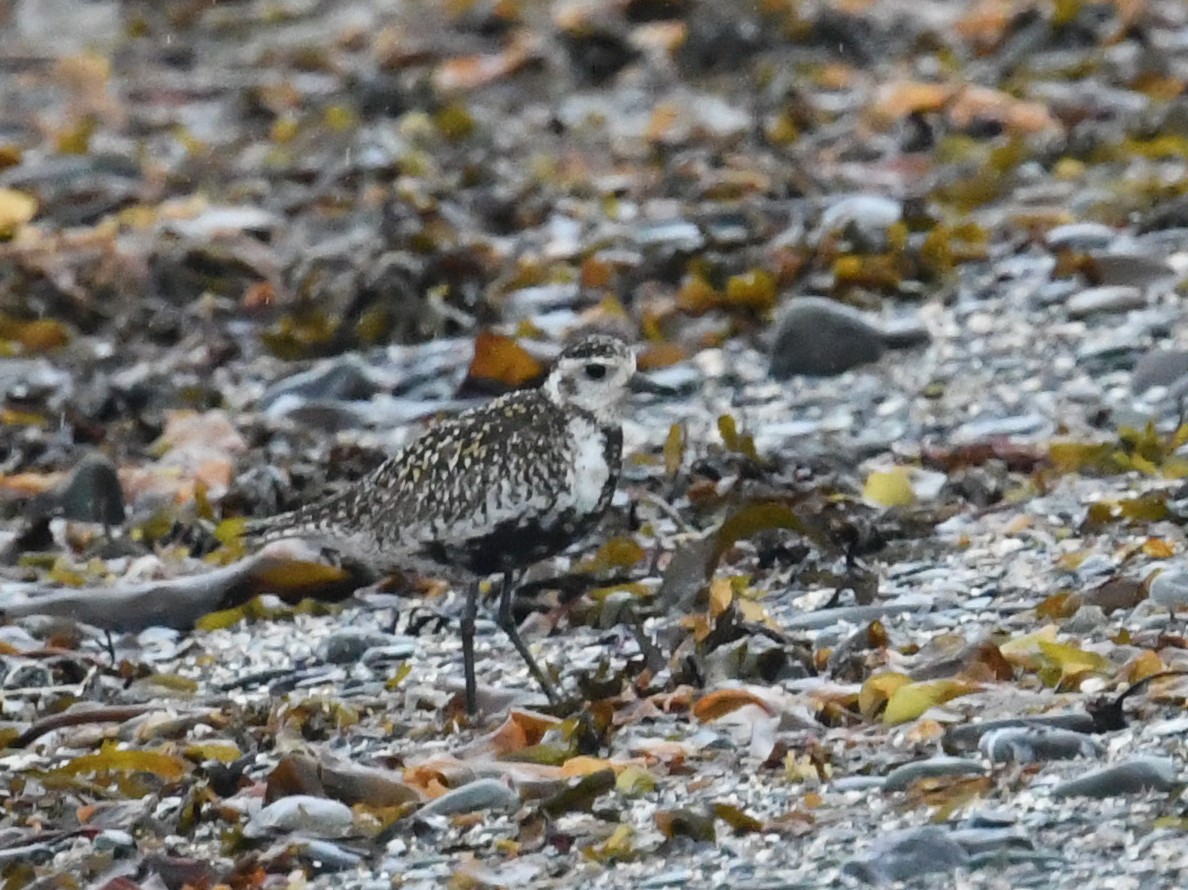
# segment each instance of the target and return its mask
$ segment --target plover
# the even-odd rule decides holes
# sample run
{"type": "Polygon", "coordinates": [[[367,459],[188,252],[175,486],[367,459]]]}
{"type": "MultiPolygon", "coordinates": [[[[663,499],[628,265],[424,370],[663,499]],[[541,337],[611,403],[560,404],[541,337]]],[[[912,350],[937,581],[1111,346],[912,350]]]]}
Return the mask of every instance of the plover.
{"type": "Polygon", "coordinates": [[[606,335],[589,335],[565,347],[540,389],[513,392],[432,426],[425,434],[346,489],[288,513],[250,523],[245,535],[255,543],[298,537],[381,571],[398,570],[439,577],[465,587],[466,602],[461,622],[467,710],[478,710],[473,646],[480,581],[500,575],[498,622],[552,702],[557,700],[555,690],[521,638],[512,615],[512,598],[518,576],[530,564],[557,553],[590,531],[610,505],[620,475],[622,446],[621,411],[637,368],[633,354],[622,341],[606,335]]]}

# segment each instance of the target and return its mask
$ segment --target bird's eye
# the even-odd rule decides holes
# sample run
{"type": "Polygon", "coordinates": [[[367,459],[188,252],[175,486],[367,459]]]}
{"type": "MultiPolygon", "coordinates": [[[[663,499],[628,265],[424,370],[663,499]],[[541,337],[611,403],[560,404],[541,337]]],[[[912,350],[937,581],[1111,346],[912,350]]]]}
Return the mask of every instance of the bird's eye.
{"type": "Polygon", "coordinates": [[[604,378],[607,372],[607,368],[604,364],[591,363],[584,366],[584,372],[587,378],[593,380],[600,380],[604,378]]]}

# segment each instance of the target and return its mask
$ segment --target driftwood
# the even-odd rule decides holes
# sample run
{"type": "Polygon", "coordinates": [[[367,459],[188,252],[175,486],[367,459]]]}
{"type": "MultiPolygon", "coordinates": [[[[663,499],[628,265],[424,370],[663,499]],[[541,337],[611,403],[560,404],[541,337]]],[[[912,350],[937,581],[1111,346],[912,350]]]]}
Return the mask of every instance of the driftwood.
{"type": "Polygon", "coordinates": [[[120,632],[137,632],[153,625],[185,630],[191,629],[199,618],[209,613],[242,605],[259,594],[272,593],[289,603],[308,598],[337,602],[373,580],[357,567],[339,568],[319,563],[297,561],[261,553],[208,572],[147,582],[117,583],[106,587],[66,588],[34,584],[0,584],[0,620],[39,615],[67,618],[102,629],[120,632]]]}

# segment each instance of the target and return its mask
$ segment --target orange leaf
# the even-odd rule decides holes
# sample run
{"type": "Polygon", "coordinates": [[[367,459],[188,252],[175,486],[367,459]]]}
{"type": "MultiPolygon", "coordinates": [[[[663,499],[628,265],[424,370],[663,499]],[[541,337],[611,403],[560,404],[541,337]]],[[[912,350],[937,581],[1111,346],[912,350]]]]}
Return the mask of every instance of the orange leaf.
{"type": "Polygon", "coordinates": [[[544,372],[543,365],[510,337],[486,331],[482,331],[476,336],[474,357],[469,370],[469,378],[496,382],[511,388],[522,387],[540,377],[544,372]]]}
{"type": "Polygon", "coordinates": [[[487,740],[494,755],[501,756],[521,750],[534,745],[540,744],[545,733],[549,730],[559,725],[562,721],[555,717],[524,710],[512,710],[503,724],[490,735],[487,740]]]}
{"type": "Polygon", "coordinates": [[[694,717],[700,721],[707,722],[718,719],[746,705],[757,705],[773,716],[774,712],[767,702],[751,691],[739,688],[730,688],[713,691],[699,699],[692,709],[694,717]]]}

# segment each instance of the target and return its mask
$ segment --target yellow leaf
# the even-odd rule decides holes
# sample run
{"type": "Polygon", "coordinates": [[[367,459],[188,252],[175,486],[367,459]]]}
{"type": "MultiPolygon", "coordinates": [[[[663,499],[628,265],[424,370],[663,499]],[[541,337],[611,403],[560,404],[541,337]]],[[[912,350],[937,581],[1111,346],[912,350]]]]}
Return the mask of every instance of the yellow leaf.
{"type": "Polygon", "coordinates": [[[628,536],[619,536],[611,539],[601,546],[597,553],[580,563],[574,571],[581,573],[589,573],[605,571],[613,569],[625,569],[633,567],[645,559],[646,553],[641,545],[628,536]]]}
{"type": "Polygon", "coordinates": [[[255,573],[256,580],[276,593],[287,592],[331,584],[346,578],[348,574],[345,569],[323,563],[294,560],[289,560],[263,567],[255,573]]]}
{"type": "Polygon", "coordinates": [[[7,188],[0,188],[0,238],[10,238],[18,228],[28,222],[35,216],[37,209],[37,202],[35,198],[23,192],[7,188]]]}
{"type": "Polygon", "coordinates": [[[617,772],[625,769],[625,763],[584,755],[580,755],[567,759],[561,766],[561,774],[566,778],[592,775],[609,769],[617,772]]]}
{"type": "Polygon", "coordinates": [[[1166,670],[1166,666],[1156,652],[1149,650],[1143,650],[1125,666],[1125,679],[1132,684],[1140,681],[1149,676],[1160,673],[1166,670]]]}
{"type": "Polygon", "coordinates": [[[774,630],[780,630],[780,625],[767,611],[760,603],[750,599],[738,599],[736,603],[740,614],[745,621],[766,626],[774,630]]]}
{"type": "Polygon", "coordinates": [[[246,519],[242,517],[235,517],[222,520],[216,527],[213,534],[216,539],[221,543],[225,545],[238,540],[242,536],[247,524],[246,519]]]}
{"type": "Polygon", "coordinates": [[[937,680],[933,681],[906,684],[897,688],[888,701],[883,717],[884,724],[894,725],[914,720],[932,707],[977,690],[978,686],[955,680],[937,680]]]}
{"type": "Polygon", "coordinates": [[[756,269],[729,277],[726,285],[725,294],[727,303],[735,307],[751,309],[758,311],[765,311],[774,307],[777,295],[776,283],[773,275],[765,270],[756,269]]]}
{"type": "Polygon", "coordinates": [[[863,489],[863,499],[873,504],[884,507],[907,506],[915,502],[915,494],[912,487],[909,467],[896,467],[885,471],[873,471],[868,477],[863,489]]]}
{"type": "Polygon", "coordinates": [[[226,629],[233,626],[246,618],[246,612],[241,606],[228,609],[215,611],[199,617],[195,622],[195,629],[208,632],[226,629]]]}
{"type": "Polygon", "coordinates": [[[615,786],[617,792],[624,797],[636,797],[649,793],[655,789],[655,778],[648,770],[635,766],[629,766],[617,775],[615,786]]]}
{"type": "Polygon", "coordinates": [[[1058,632],[1057,625],[1049,624],[1035,632],[1006,642],[999,646],[1000,651],[1007,662],[1015,666],[1030,670],[1037,669],[1042,653],[1040,647],[1041,642],[1054,642],[1058,632]]]}
{"type": "Polygon", "coordinates": [[[1043,656],[1061,671],[1062,678],[1071,678],[1086,673],[1097,673],[1109,671],[1112,663],[1103,656],[1071,645],[1039,640],[1038,647],[1043,656]]]}
{"type": "Polygon", "coordinates": [[[711,583],[709,595],[709,614],[712,619],[716,619],[729,608],[734,598],[731,578],[715,578],[711,583]]]}
{"type": "Polygon", "coordinates": [[[1154,559],[1168,559],[1175,555],[1175,548],[1174,544],[1166,539],[1156,538],[1148,538],[1142,546],[1142,552],[1147,556],[1154,559]]]}
{"type": "Polygon", "coordinates": [[[595,861],[604,863],[616,860],[628,859],[634,856],[635,852],[633,841],[635,833],[633,828],[629,824],[619,823],[604,843],[586,848],[582,853],[588,858],[595,861]]]}
{"type": "Polygon", "coordinates": [[[131,772],[148,772],[168,781],[177,781],[189,772],[189,765],[181,758],[174,755],[152,750],[126,750],[117,748],[114,743],[105,743],[99,752],[80,756],[69,761],[53,772],[65,775],[76,775],[80,773],[108,771],[131,772]]]}
{"type": "Polygon", "coordinates": [[[669,479],[674,478],[679,472],[683,461],[685,449],[685,429],[682,423],[672,423],[666,438],[663,451],[665,463],[666,475],[669,479]]]}
{"type": "Polygon", "coordinates": [[[787,529],[807,534],[808,529],[798,515],[786,505],[773,502],[755,502],[745,506],[727,518],[720,527],[716,535],[715,550],[711,560],[711,567],[716,566],[722,555],[738,540],[750,537],[761,532],[774,529],[787,529]]]}
{"type": "Polygon", "coordinates": [[[860,713],[869,719],[873,718],[883,704],[888,701],[894,692],[900,687],[911,683],[911,678],[904,674],[893,672],[886,672],[869,677],[865,682],[860,690],[858,704],[860,713]]]}
{"type": "Polygon", "coordinates": [[[230,763],[242,756],[240,749],[234,743],[213,741],[209,742],[191,744],[185,748],[184,753],[188,759],[199,762],[214,760],[223,763],[230,763]]]}

